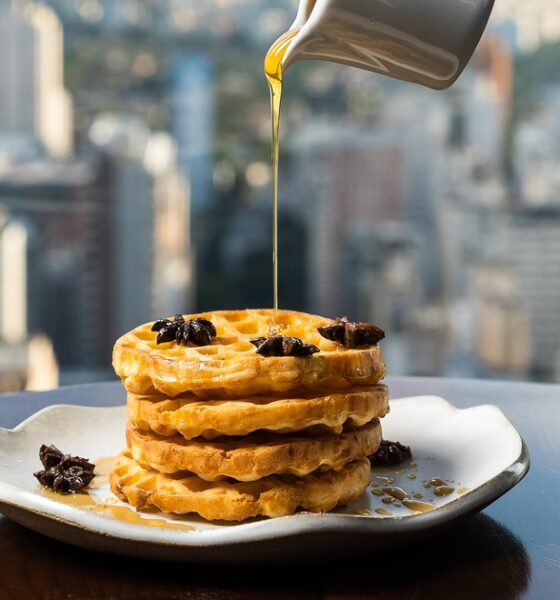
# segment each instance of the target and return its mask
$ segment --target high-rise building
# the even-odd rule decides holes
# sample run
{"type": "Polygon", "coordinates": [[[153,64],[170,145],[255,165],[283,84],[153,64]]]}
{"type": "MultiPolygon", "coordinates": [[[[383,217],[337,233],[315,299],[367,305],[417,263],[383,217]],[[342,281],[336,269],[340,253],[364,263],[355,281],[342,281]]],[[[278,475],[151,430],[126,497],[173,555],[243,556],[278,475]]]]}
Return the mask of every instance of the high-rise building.
{"type": "Polygon", "coordinates": [[[94,368],[108,362],[110,354],[110,334],[107,329],[110,301],[107,271],[110,264],[109,182],[106,164],[93,158],[60,161],[49,157],[38,157],[21,162],[5,163],[0,175],[0,200],[6,207],[14,221],[25,223],[28,261],[26,269],[16,269],[22,278],[25,273],[27,306],[26,317],[29,330],[43,332],[53,341],[58,359],[64,368],[94,368]]]}
{"type": "Polygon", "coordinates": [[[27,338],[27,231],[24,224],[16,221],[8,221],[2,225],[0,232],[0,339],[10,343],[18,343],[27,338]]]}
{"type": "Polygon", "coordinates": [[[449,95],[453,100],[455,117],[459,126],[452,141],[454,146],[463,146],[471,155],[470,162],[497,171],[502,168],[505,146],[505,136],[511,116],[513,69],[513,59],[509,49],[499,36],[488,33],[481,42],[469,66],[450,91],[449,95]]]}
{"type": "Polygon", "coordinates": [[[515,150],[514,161],[519,187],[519,199],[522,205],[532,207],[560,206],[560,171],[558,167],[560,156],[560,86],[556,85],[550,85],[540,93],[533,112],[530,116],[526,116],[517,126],[515,137],[515,150]]]}
{"type": "MultiPolygon", "coordinates": [[[[42,332],[52,338],[65,382],[109,376],[111,347],[117,336],[142,322],[191,308],[192,277],[190,260],[188,186],[176,163],[176,148],[171,138],[165,133],[154,134],[137,118],[102,115],[91,126],[91,147],[84,148],[82,156],[63,161],[41,156],[22,162],[5,163],[0,171],[0,199],[16,223],[26,223],[27,254],[31,256],[27,269],[17,267],[15,255],[21,236],[11,235],[9,266],[11,271],[27,281],[27,310],[13,279],[8,306],[12,312],[6,327],[17,329],[16,311],[23,311],[31,329],[42,332]]],[[[4,240],[0,235],[0,251],[4,240]]]]}
{"type": "Polygon", "coordinates": [[[559,41],[560,37],[560,0],[532,0],[528,2],[524,0],[502,0],[495,3],[492,20],[497,23],[501,21],[509,21],[514,23],[517,29],[517,38],[519,49],[525,52],[533,51],[543,43],[559,41]]]}
{"type": "Polygon", "coordinates": [[[285,199],[307,215],[309,238],[308,270],[311,308],[327,314],[341,314],[350,311],[352,300],[341,283],[345,278],[344,252],[350,242],[350,232],[357,225],[381,231],[395,223],[408,227],[414,236],[416,269],[426,297],[435,296],[440,292],[437,204],[443,193],[446,122],[445,106],[425,92],[409,95],[389,92],[378,123],[367,125],[355,123],[348,119],[326,121],[312,120],[294,135],[293,147],[297,186],[285,199]]]}
{"type": "Polygon", "coordinates": [[[19,343],[27,338],[27,251],[28,233],[24,223],[8,220],[1,225],[0,234],[0,340],[9,343],[19,343]]]}
{"type": "Polygon", "coordinates": [[[43,5],[27,3],[12,3],[0,9],[0,82],[0,137],[7,139],[20,139],[40,145],[52,156],[66,156],[71,152],[73,131],[71,102],[63,83],[63,35],[60,21],[51,9],[43,5]]]}
{"type": "Polygon", "coordinates": [[[206,55],[190,53],[180,53],[173,62],[171,73],[171,132],[177,144],[178,152],[178,162],[190,184],[191,192],[191,201],[193,212],[199,212],[207,207],[213,196],[214,137],[215,133],[214,112],[213,68],[210,60],[206,55]]]}
{"type": "Polygon", "coordinates": [[[26,390],[52,389],[58,385],[58,366],[51,341],[48,337],[30,332],[28,324],[29,272],[28,266],[29,258],[28,244],[30,235],[25,222],[10,217],[5,208],[0,221],[0,393],[26,390]]]}
{"type": "Polygon", "coordinates": [[[519,280],[516,274],[514,265],[508,260],[487,260],[476,268],[473,276],[472,297],[474,316],[474,330],[472,334],[473,349],[477,359],[487,373],[525,377],[529,371],[531,359],[531,345],[528,315],[524,313],[521,293],[519,287],[519,280]]]}
{"type": "Polygon", "coordinates": [[[312,123],[301,128],[295,138],[294,148],[297,158],[298,193],[286,199],[286,203],[295,203],[305,213],[309,232],[308,261],[309,287],[309,303],[312,310],[325,314],[335,315],[349,313],[351,301],[344,287],[345,269],[344,250],[352,224],[403,219],[406,210],[405,199],[403,157],[398,139],[390,133],[367,131],[332,122],[328,123],[312,123]]]}
{"type": "Polygon", "coordinates": [[[110,317],[113,338],[143,322],[191,309],[193,283],[189,229],[189,194],[187,182],[178,167],[176,146],[170,136],[164,133],[153,134],[140,119],[116,115],[100,115],[91,126],[90,139],[106,156],[111,168],[111,250],[110,283],[113,311],[110,317]]]}
{"type": "MultiPolygon", "coordinates": [[[[510,219],[505,220],[500,236],[501,255],[511,263],[516,283],[515,300],[520,306],[523,317],[528,324],[529,336],[529,369],[536,375],[543,378],[551,378],[556,368],[558,354],[560,350],[560,263],[560,208],[548,208],[546,209],[521,211],[512,215],[510,219]]],[[[508,326],[514,328],[516,322],[512,320],[508,326]]]]}

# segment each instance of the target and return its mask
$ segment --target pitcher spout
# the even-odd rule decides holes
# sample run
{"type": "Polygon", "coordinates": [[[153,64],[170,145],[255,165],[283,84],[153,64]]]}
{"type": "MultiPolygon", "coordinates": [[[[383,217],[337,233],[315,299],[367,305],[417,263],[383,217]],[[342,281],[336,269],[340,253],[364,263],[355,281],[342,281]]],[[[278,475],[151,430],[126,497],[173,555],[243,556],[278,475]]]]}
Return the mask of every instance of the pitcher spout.
{"type": "Polygon", "coordinates": [[[300,60],[325,60],[356,67],[437,89],[446,89],[458,78],[472,55],[486,26],[495,0],[472,0],[468,3],[461,0],[414,0],[393,0],[389,3],[384,0],[301,0],[296,17],[290,29],[294,34],[283,58],[282,67],[284,71],[300,60]]]}

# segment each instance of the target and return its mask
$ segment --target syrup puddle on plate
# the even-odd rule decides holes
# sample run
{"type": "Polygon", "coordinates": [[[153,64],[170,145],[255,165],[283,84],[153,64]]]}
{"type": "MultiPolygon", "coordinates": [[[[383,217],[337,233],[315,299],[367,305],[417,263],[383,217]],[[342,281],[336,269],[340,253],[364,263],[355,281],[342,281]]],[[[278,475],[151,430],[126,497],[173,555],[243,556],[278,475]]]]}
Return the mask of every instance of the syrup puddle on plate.
{"type": "MultiPolygon", "coordinates": [[[[358,501],[361,506],[350,513],[358,516],[370,518],[382,518],[418,515],[431,511],[468,492],[469,488],[457,481],[446,478],[433,471],[438,468],[430,460],[418,458],[393,467],[373,467],[370,484],[363,499],[358,501]],[[423,477],[421,473],[429,473],[430,477],[423,477]]],[[[190,531],[213,525],[196,520],[197,527],[193,527],[191,518],[186,522],[179,516],[172,516],[156,511],[138,511],[133,507],[117,499],[110,490],[108,479],[114,457],[102,457],[94,461],[96,475],[86,492],[71,494],[62,494],[40,487],[41,494],[54,501],[99,514],[112,519],[130,524],[157,528],[190,531]]]]}
{"type": "Polygon", "coordinates": [[[137,511],[135,508],[120,501],[110,492],[108,480],[109,474],[114,457],[103,457],[93,461],[96,466],[94,479],[85,491],[72,494],[57,493],[46,488],[40,487],[41,495],[57,502],[99,514],[118,521],[136,525],[165,529],[189,531],[196,530],[193,526],[180,521],[178,517],[174,518],[155,511],[150,513],[137,511]]]}
{"type": "Polygon", "coordinates": [[[468,492],[469,488],[459,482],[443,476],[441,472],[448,471],[443,465],[439,474],[437,464],[432,457],[424,457],[420,456],[392,467],[372,467],[372,476],[365,500],[358,501],[359,506],[352,514],[369,517],[400,517],[423,514],[444,505],[468,492]]]}

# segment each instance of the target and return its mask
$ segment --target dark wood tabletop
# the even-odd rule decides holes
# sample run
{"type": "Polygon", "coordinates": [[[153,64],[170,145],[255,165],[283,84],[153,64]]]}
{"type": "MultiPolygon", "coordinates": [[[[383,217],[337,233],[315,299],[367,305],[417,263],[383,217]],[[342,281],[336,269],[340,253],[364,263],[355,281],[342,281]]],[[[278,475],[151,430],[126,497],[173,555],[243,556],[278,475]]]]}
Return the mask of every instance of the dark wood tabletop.
{"type": "MultiPolygon", "coordinates": [[[[49,539],[17,525],[0,515],[0,600],[184,600],[196,598],[212,599],[363,599],[491,599],[514,598],[560,599],[560,386],[464,380],[394,378],[388,380],[393,397],[423,394],[440,394],[459,407],[490,403],[499,406],[525,439],[530,450],[532,465],[529,474],[520,484],[480,514],[434,537],[403,548],[342,561],[316,564],[299,564],[295,555],[293,563],[264,566],[207,566],[141,561],[86,551],[49,539]]],[[[118,383],[66,388],[55,397],[50,392],[0,397],[0,426],[11,428],[39,409],[55,402],[100,406],[124,403],[124,393],[118,383]]]]}

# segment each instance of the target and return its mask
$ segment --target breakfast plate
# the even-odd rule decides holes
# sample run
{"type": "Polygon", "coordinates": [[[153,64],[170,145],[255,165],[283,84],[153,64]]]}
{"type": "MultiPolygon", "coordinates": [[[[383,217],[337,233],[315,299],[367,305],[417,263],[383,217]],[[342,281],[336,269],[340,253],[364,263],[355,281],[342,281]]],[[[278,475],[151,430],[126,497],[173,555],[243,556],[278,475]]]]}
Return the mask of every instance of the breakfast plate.
{"type": "Polygon", "coordinates": [[[127,415],[125,406],[102,408],[55,405],[39,411],[12,430],[0,429],[0,512],[22,525],[53,538],[84,548],[137,557],[170,560],[241,563],[258,561],[332,558],[380,550],[404,544],[434,534],[458,520],[479,511],[516,485],[529,470],[529,456],[525,444],[513,426],[498,408],[488,405],[459,410],[441,397],[420,396],[391,401],[391,411],[383,421],[383,437],[410,445],[414,457],[394,468],[373,468],[371,484],[363,497],[348,507],[324,514],[303,513],[274,519],[255,519],[238,524],[205,521],[197,517],[169,517],[157,512],[139,513],[113,496],[109,489],[105,472],[111,460],[122,448],[127,415]],[[86,457],[96,463],[98,475],[92,484],[89,494],[62,496],[42,489],[32,474],[40,468],[38,449],[43,443],[55,445],[65,452],[86,457]]]}

